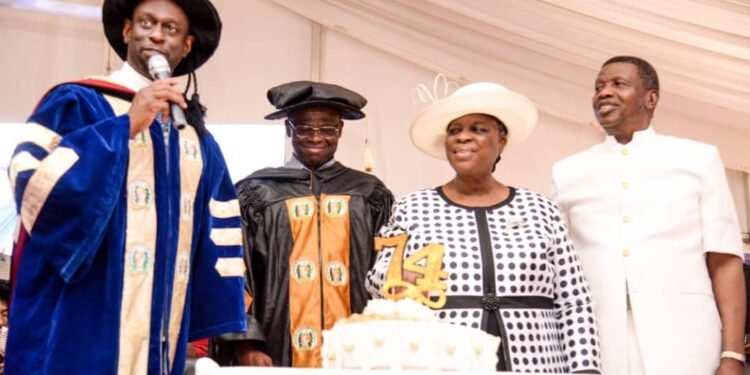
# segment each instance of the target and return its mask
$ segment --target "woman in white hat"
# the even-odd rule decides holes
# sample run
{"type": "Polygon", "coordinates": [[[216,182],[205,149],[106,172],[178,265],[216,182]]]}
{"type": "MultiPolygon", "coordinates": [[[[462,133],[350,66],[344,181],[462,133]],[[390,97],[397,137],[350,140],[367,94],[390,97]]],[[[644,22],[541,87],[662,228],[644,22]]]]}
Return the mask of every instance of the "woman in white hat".
{"type": "Polygon", "coordinates": [[[399,298],[405,295],[418,299],[437,309],[439,317],[452,323],[475,327],[500,337],[498,370],[519,372],[578,373],[599,373],[600,365],[597,329],[589,289],[556,205],[542,195],[526,189],[509,186],[495,179],[493,172],[505,148],[526,138],[536,125],[537,109],[528,98],[494,83],[475,83],[463,87],[444,99],[432,104],[416,117],[411,127],[411,137],[417,147],[431,156],[447,160],[456,173],[454,178],[441,186],[409,194],[395,203],[390,221],[380,232],[380,242],[395,246],[383,246],[367,279],[368,290],[376,298],[399,298]],[[390,262],[399,251],[398,238],[405,242],[399,261],[390,262]]]}

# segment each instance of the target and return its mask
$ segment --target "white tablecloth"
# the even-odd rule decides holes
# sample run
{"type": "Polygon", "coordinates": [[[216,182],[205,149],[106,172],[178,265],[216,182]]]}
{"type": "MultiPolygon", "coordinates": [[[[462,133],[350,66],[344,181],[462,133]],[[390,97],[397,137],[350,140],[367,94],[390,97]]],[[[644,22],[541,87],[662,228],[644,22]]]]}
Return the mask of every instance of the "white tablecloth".
{"type": "MultiPolygon", "coordinates": [[[[196,364],[196,375],[326,375],[349,374],[364,374],[369,373],[381,375],[413,375],[417,374],[422,375],[438,374],[449,375],[468,375],[483,374],[480,372],[447,372],[425,371],[366,371],[335,369],[310,369],[298,368],[276,367],[221,367],[209,358],[200,358],[196,364]]],[[[512,374],[507,372],[489,372],[485,374],[512,374]]]]}

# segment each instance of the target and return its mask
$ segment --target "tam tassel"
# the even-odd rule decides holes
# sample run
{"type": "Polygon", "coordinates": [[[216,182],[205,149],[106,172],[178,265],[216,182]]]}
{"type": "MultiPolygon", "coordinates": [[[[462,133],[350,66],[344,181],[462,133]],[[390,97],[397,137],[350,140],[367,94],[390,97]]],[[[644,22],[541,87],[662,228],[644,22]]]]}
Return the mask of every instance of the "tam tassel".
{"type": "Polygon", "coordinates": [[[369,173],[371,173],[375,168],[374,160],[369,140],[366,140],[365,144],[363,170],[369,173]]]}
{"type": "Polygon", "coordinates": [[[201,136],[207,132],[205,125],[205,120],[207,108],[200,102],[200,97],[198,93],[198,84],[197,77],[193,71],[188,76],[188,81],[183,96],[187,104],[187,108],[185,112],[186,119],[189,124],[194,127],[198,135],[201,136]],[[189,100],[187,95],[194,81],[195,86],[191,97],[189,100]]]}
{"type": "Polygon", "coordinates": [[[366,172],[371,173],[375,168],[374,159],[370,145],[370,123],[371,117],[366,120],[366,134],[364,151],[364,155],[363,170],[366,172]]]}

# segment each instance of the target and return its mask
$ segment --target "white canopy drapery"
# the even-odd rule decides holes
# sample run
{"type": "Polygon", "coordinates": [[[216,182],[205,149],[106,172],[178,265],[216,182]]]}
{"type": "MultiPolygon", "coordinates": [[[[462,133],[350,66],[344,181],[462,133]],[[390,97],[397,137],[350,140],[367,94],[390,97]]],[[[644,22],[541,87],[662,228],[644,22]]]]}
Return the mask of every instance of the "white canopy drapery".
{"type": "Polygon", "coordinates": [[[613,55],[631,54],[646,58],[656,67],[661,79],[661,100],[653,126],[660,131],[718,145],[728,168],[750,171],[750,10],[750,3],[730,0],[616,1],[583,0],[474,0],[466,1],[444,0],[317,0],[313,1],[271,0],[276,3],[324,26],[431,71],[440,72],[459,82],[493,80],[526,94],[536,102],[541,112],[558,120],[588,126],[595,124],[589,103],[595,75],[602,62],[613,55]]]}

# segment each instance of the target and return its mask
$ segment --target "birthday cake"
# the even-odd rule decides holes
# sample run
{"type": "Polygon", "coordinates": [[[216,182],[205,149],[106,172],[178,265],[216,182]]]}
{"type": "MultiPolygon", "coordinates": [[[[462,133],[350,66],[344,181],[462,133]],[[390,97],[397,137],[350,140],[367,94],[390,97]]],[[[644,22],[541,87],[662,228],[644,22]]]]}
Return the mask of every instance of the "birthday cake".
{"type": "Polygon", "coordinates": [[[403,299],[395,302],[391,300],[382,299],[370,301],[362,314],[357,314],[337,322],[332,329],[324,331],[322,352],[324,368],[336,368],[370,370],[417,370],[440,371],[494,371],[498,359],[496,355],[500,339],[477,329],[439,321],[430,309],[411,299],[403,299]]]}

